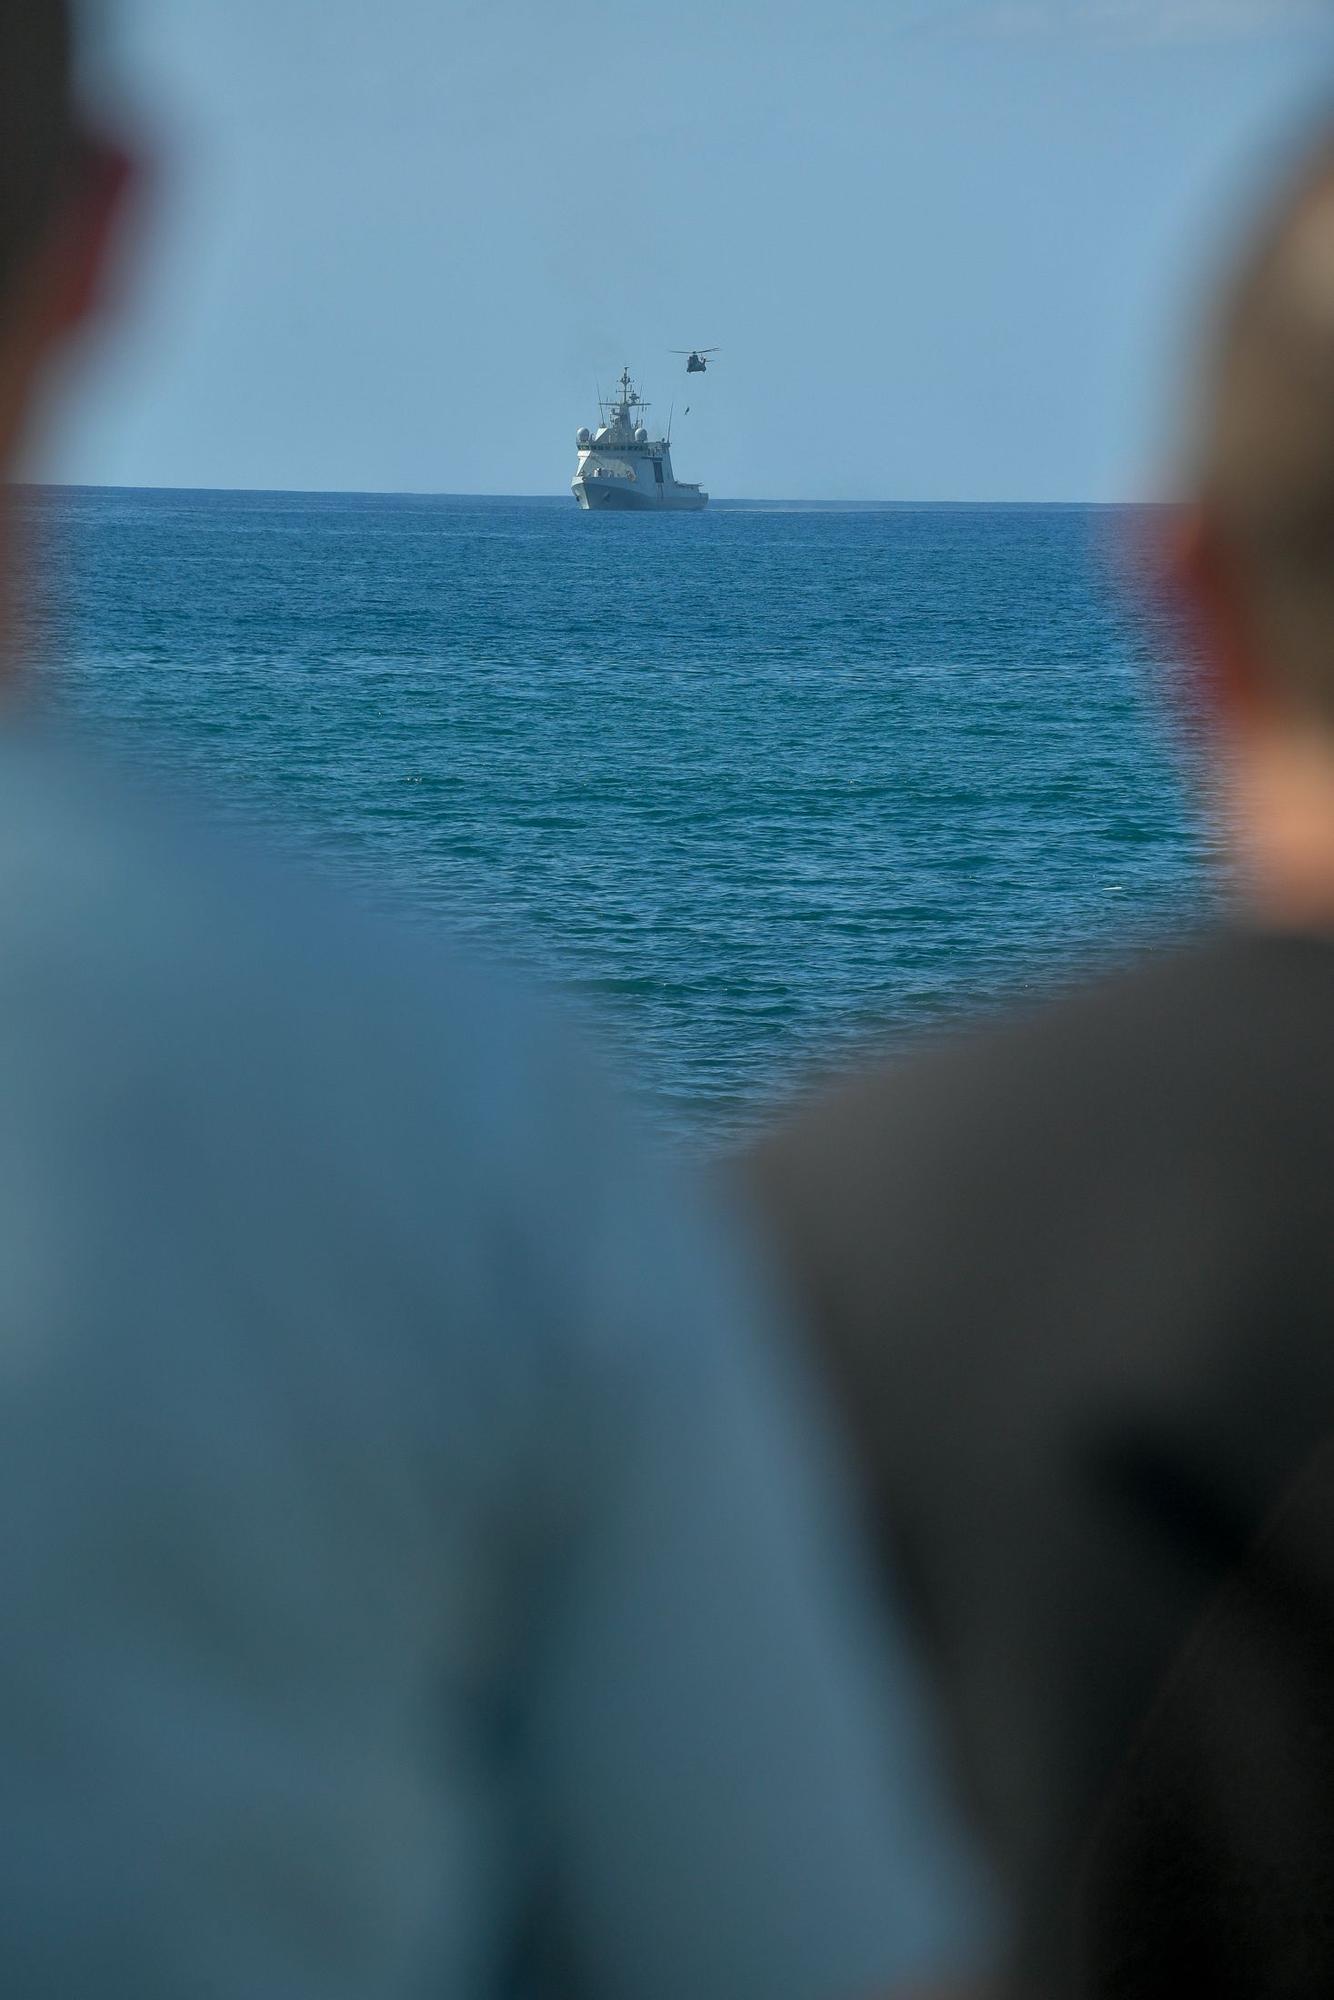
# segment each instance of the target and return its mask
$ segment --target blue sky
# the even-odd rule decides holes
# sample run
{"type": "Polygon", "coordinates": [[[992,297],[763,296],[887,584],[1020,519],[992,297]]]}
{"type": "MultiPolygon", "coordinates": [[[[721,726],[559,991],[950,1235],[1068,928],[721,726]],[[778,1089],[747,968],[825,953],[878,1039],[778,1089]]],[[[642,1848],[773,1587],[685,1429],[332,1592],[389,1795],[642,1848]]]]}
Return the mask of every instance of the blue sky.
{"type": "Polygon", "coordinates": [[[1208,273],[1275,146],[1334,76],[1334,10],[1327,0],[548,0],[98,0],[104,24],[94,73],[141,130],[154,162],[124,302],[111,336],[78,362],[73,400],[39,471],[91,483],[562,493],[595,389],[628,358],[662,417],[676,397],[676,469],[720,494],[893,499],[1115,499],[1147,492],[1161,478],[1175,410],[1181,341],[1208,273]],[[707,341],[724,350],[706,380],[687,383],[667,349],[707,341]]]}

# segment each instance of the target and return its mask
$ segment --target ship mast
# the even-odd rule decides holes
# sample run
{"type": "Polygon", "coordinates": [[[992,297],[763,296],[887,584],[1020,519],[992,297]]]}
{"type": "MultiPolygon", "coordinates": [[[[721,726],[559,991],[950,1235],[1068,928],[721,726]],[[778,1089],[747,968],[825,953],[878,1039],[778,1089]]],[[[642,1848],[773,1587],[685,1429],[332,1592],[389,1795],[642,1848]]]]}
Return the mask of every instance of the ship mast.
{"type": "Polygon", "coordinates": [[[639,421],[644,422],[649,405],[635,389],[627,364],[623,369],[619,379],[620,399],[599,400],[599,406],[608,425],[623,424],[632,431],[636,423],[635,412],[640,412],[639,421]]]}

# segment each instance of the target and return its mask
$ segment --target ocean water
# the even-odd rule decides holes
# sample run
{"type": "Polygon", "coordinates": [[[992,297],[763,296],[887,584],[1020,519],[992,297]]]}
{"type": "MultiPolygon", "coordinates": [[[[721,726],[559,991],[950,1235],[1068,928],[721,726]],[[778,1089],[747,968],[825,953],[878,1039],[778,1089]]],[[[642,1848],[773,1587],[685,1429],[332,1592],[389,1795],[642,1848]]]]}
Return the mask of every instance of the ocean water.
{"type": "Polygon", "coordinates": [[[860,1035],[895,1037],[1171,921],[1201,902],[1206,837],[1182,780],[1182,753],[1157,698],[1171,671],[1169,639],[1134,609],[1131,514],[1078,508],[713,508],[698,517],[582,516],[571,501],[30,489],[24,500],[43,560],[61,699],[143,759],[199,781],[216,799],[350,878],[358,894],[496,943],[588,1000],[669,1130],[711,1143],[727,1138],[860,1035]]]}

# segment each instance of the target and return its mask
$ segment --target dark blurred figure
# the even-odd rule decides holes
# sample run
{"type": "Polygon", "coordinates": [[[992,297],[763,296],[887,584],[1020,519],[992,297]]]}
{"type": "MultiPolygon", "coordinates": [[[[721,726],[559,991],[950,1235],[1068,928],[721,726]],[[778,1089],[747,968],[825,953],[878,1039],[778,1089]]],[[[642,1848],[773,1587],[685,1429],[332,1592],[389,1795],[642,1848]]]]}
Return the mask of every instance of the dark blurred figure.
{"type": "MultiPolygon", "coordinates": [[[[967,1887],[920,1742],[909,1668],[872,1645],[818,1431],[745,1274],[658,1170],[563,1033],[499,984],[345,915],[148,800],[22,709],[11,606],[5,622],[0,788],[0,1992],[19,2000],[567,1995],[697,2000],[851,2000],[966,1959],[967,1887]],[[889,1731],[873,1690],[885,1670],[901,1691],[889,1731]]],[[[67,22],[58,0],[0,0],[0,443],[11,460],[48,358],[92,302],[125,168],[78,130],[69,100],[67,22]]],[[[9,551],[14,495],[1,489],[0,532],[9,551]]]]}
{"type": "Polygon", "coordinates": [[[862,1443],[891,1577],[911,1595],[948,1699],[963,1769],[1022,1916],[1015,1988],[1043,1996],[1326,1996],[1334,1992],[1334,135],[1266,221],[1227,298],[1207,376],[1191,507],[1177,520],[1174,575],[1196,641],[1196,679],[1238,894],[1229,921],[1018,1016],[1002,1017],[830,1093],[763,1144],[749,1166],[862,1443]]]}

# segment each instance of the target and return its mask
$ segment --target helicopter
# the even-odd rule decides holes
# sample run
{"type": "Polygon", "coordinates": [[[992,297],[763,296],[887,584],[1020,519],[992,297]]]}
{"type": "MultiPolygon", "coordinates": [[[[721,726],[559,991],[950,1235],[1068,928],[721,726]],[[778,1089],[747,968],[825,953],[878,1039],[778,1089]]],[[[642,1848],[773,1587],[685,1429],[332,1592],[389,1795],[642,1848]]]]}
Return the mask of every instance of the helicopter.
{"type": "Polygon", "coordinates": [[[720,351],[718,347],[708,347],[697,350],[670,350],[675,354],[687,356],[686,365],[686,373],[707,372],[707,357],[720,351]]]}

